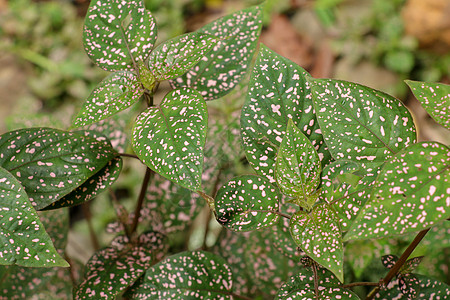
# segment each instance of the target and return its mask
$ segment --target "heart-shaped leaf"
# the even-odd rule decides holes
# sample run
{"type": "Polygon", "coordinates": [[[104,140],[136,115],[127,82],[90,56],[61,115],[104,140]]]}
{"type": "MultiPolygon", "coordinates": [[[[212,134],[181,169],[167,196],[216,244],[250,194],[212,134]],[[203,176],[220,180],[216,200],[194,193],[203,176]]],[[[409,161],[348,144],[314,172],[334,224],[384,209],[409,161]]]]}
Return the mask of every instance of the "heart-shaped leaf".
{"type": "Polygon", "coordinates": [[[251,77],[247,96],[241,114],[241,132],[247,159],[258,174],[266,176],[271,182],[275,182],[274,174],[276,154],[284,136],[289,119],[310,139],[323,163],[327,163],[330,158],[330,154],[326,149],[315,115],[309,85],[305,79],[307,72],[299,66],[285,58],[278,55],[263,45],[262,45],[254,68],[251,77]]]}
{"type": "Polygon", "coordinates": [[[257,45],[257,41],[261,30],[261,8],[257,6],[245,9],[219,19],[204,26],[196,32],[211,35],[218,37],[220,41],[197,65],[185,74],[171,82],[173,87],[179,87],[184,86],[191,87],[199,91],[207,101],[220,98],[232,90],[243,78],[250,64],[257,45]]]}
{"type": "Polygon", "coordinates": [[[412,273],[419,265],[422,261],[424,257],[425,256],[419,256],[407,260],[400,270],[399,273],[404,274],[412,273]]]}
{"type": "Polygon", "coordinates": [[[134,73],[127,71],[118,71],[108,76],[99,84],[96,87],[89,96],[73,122],[73,128],[84,126],[103,120],[128,108],[138,101],[143,94],[144,90],[134,73]]]}
{"type": "Polygon", "coordinates": [[[152,264],[159,252],[163,252],[166,247],[163,234],[155,232],[148,232],[139,236],[139,240],[137,245],[129,244],[128,239],[121,236],[112,242],[112,246],[99,250],[90,258],[85,267],[85,274],[84,279],[76,291],[75,299],[82,299],[103,298],[112,299],[133,284],[152,264]]]}
{"type": "Polygon", "coordinates": [[[142,278],[134,285],[129,290],[124,296],[135,299],[233,299],[232,294],[232,274],[230,268],[223,259],[211,253],[196,251],[191,252],[183,252],[169,257],[147,270],[142,278]]]}
{"type": "Polygon", "coordinates": [[[416,299],[417,295],[419,294],[420,288],[420,282],[417,277],[413,274],[402,274],[398,279],[399,288],[401,293],[409,299],[416,299]]]}
{"type": "Polygon", "coordinates": [[[340,287],[340,283],[332,273],[326,269],[317,266],[317,295],[315,289],[315,280],[313,271],[305,269],[290,278],[280,289],[275,299],[278,300],[290,299],[294,300],[315,299],[327,300],[338,299],[344,300],[349,299],[361,299],[354,293],[347,289],[340,287]]]}
{"type": "Polygon", "coordinates": [[[376,178],[378,169],[370,173],[363,169],[360,163],[344,159],[333,162],[325,167],[322,173],[321,193],[320,197],[328,203],[332,205],[336,213],[340,220],[341,230],[346,231],[352,223],[362,208],[370,197],[371,188],[376,178]]]}
{"type": "Polygon", "coordinates": [[[230,180],[227,184],[221,187],[217,193],[215,200],[215,209],[217,221],[224,226],[231,230],[238,231],[250,231],[266,227],[272,225],[278,220],[279,196],[277,189],[270,184],[265,178],[254,175],[243,175],[230,180]]]}
{"type": "Polygon", "coordinates": [[[320,183],[321,163],[318,155],[314,147],[305,135],[296,127],[291,119],[289,119],[285,135],[278,150],[278,154],[276,160],[275,175],[278,186],[283,193],[294,198],[293,202],[306,209],[310,210],[317,199],[317,195],[314,195],[320,183]]]}
{"type": "Polygon", "coordinates": [[[422,142],[408,147],[386,162],[374,185],[371,198],[366,204],[346,234],[344,240],[373,238],[398,235],[422,230],[440,222],[450,217],[449,207],[450,157],[450,148],[436,142],[422,142]]]}
{"type": "Polygon", "coordinates": [[[133,128],[132,145],[137,156],[150,168],[161,175],[186,188],[193,191],[201,190],[201,176],[203,168],[203,148],[205,144],[208,114],[206,104],[201,95],[193,89],[180,89],[173,91],[166,95],[160,106],[151,107],[139,115],[133,128]]]}
{"type": "Polygon", "coordinates": [[[0,242],[2,246],[2,250],[0,253],[0,265],[17,265],[29,267],[69,266],[65,260],[58,254],[51,240],[37,214],[28,199],[23,187],[15,177],[5,169],[0,166],[0,242]]]}
{"type": "Polygon", "coordinates": [[[400,101],[389,95],[362,85],[345,81],[326,79],[313,79],[309,76],[312,92],[312,97],[318,121],[323,135],[331,153],[336,160],[347,159],[360,162],[365,169],[372,169],[380,165],[399,151],[415,142],[416,136],[414,124],[411,115],[400,101]]]}
{"type": "Polygon", "coordinates": [[[338,218],[332,209],[325,202],[314,207],[310,214],[300,210],[292,216],[290,223],[290,229],[292,237],[298,246],[310,257],[315,261],[335,274],[342,283],[343,281],[343,244],[340,231],[338,218]]]}
{"type": "Polygon", "coordinates": [[[422,82],[409,80],[405,80],[406,84],[408,85],[415,96],[421,103],[425,109],[433,118],[437,122],[441,125],[450,130],[450,85],[440,83],[422,82]]]}
{"type": "Polygon", "coordinates": [[[145,60],[153,47],[157,37],[157,31],[156,24],[150,12],[145,9],[144,4],[142,0],[123,1],[119,0],[98,0],[91,3],[85,19],[83,35],[84,46],[87,54],[95,64],[107,71],[129,70],[136,69],[136,62],[145,60]]]}
{"type": "Polygon", "coordinates": [[[175,78],[181,76],[198,63],[210,51],[216,46],[219,41],[219,39],[213,36],[196,32],[185,34],[169,40],[161,44],[153,50],[148,59],[148,67],[151,70],[157,81],[161,81],[175,78]]]}
{"type": "Polygon", "coordinates": [[[0,136],[0,165],[12,173],[23,185],[35,209],[42,209],[59,200],[73,191],[87,180],[105,167],[117,154],[111,146],[106,143],[80,133],[65,132],[60,130],[47,128],[32,128],[8,132],[0,136]]]}

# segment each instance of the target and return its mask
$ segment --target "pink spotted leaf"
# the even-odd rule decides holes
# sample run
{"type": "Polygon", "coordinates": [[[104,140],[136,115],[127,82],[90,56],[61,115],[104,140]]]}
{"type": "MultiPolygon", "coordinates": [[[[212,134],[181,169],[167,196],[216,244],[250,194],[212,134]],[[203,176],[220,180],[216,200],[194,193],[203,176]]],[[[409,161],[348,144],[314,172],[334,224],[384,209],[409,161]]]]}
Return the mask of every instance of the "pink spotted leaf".
{"type": "Polygon", "coordinates": [[[96,1],[91,1],[85,20],[83,34],[84,47],[87,54],[94,63],[103,69],[108,71],[131,70],[136,69],[137,61],[144,61],[148,56],[153,47],[157,37],[157,30],[155,21],[150,12],[145,9],[143,0],[138,0],[124,1],[118,0],[98,0],[96,1]]]}

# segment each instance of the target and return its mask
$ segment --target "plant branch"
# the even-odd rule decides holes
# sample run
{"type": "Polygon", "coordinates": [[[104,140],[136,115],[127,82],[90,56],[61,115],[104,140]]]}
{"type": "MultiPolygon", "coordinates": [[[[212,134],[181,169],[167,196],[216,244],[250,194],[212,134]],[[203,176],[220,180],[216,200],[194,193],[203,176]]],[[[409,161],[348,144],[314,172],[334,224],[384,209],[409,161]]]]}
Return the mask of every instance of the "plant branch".
{"type": "Polygon", "coordinates": [[[90,209],[90,203],[88,202],[86,202],[81,205],[83,213],[87,222],[89,232],[92,245],[93,245],[95,251],[96,251],[100,248],[97,236],[93,227],[92,222],[92,215],[90,209]]]}
{"type": "Polygon", "coordinates": [[[316,262],[312,261],[312,268],[314,275],[314,286],[315,296],[317,300],[320,300],[319,295],[318,277],[317,270],[316,262]]]}
{"type": "Polygon", "coordinates": [[[143,204],[147,190],[148,185],[151,178],[152,176],[153,178],[154,173],[151,169],[147,167],[143,182],[141,188],[141,189],[136,207],[135,206],[134,217],[133,222],[130,228],[130,235],[134,234],[136,231],[138,225],[140,214],[143,204]]]}
{"type": "Polygon", "coordinates": [[[129,157],[137,159],[139,159],[137,155],[125,153],[119,153],[118,152],[119,156],[124,157],[129,157]]]}
{"type": "MultiPolygon", "coordinates": [[[[387,286],[394,277],[395,277],[410,255],[418,245],[427,233],[431,228],[430,228],[420,231],[408,247],[403,253],[399,259],[390,270],[383,280],[381,281],[382,285],[387,286]]],[[[373,299],[380,289],[380,286],[378,286],[372,290],[368,295],[365,300],[369,300],[373,299]]]]}
{"type": "Polygon", "coordinates": [[[357,286],[378,286],[379,284],[379,282],[355,282],[353,283],[352,283],[341,285],[342,288],[349,288],[357,286]]]}

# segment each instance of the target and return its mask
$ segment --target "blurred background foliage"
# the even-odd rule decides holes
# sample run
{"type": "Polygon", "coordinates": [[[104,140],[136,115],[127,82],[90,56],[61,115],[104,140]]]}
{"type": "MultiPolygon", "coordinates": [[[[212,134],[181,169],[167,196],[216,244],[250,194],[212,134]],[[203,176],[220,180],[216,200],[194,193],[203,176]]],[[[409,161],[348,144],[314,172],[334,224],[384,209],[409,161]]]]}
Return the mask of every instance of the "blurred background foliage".
{"type": "MultiPolygon", "coordinates": [[[[264,26],[260,41],[273,50],[297,63],[316,77],[336,78],[357,82],[393,94],[404,102],[414,115],[420,140],[435,140],[450,145],[450,134],[430,118],[408,91],[403,79],[450,83],[450,0],[267,0],[265,6],[264,26]]],[[[0,133],[23,127],[46,126],[68,129],[73,116],[95,85],[105,77],[106,73],[93,65],[84,53],[81,39],[83,18],[89,4],[88,0],[60,0],[46,1],[16,0],[12,1],[0,0],[0,133]]],[[[124,207],[132,213],[139,190],[144,168],[138,161],[126,159],[122,173],[111,194],[105,193],[81,209],[73,209],[71,215],[71,228],[68,240],[68,255],[76,261],[86,262],[96,248],[107,245],[117,231],[116,211],[124,207]]],[[[208,103],[210,111],[210,132],[205,165],[209,168],[205,178],[211,181],[211,194],[231,176],[252,172],[246,164],[240,147],[238,116],[246,94],[245,80],[237,89],[222,99],[208,103]]],[[[204,206],[191,201],[196,197],[170,184],[162,182],[163,192],[154,183],[149,189],[146,213],[153,219],[165,217],[152,214],[154,204],[168,199],[163,208],[166,212],[190,217],[192,226],[182,226],[170,218],[162,220],[172,234],[171,245],[173,251],[212,247],[218,238],[221,229],[204,206]]],[[[255,0],[143,0],[157,20],[159,42],[195,29],[223,15],[262,2],[255,0]]],[[[400,239],[348,244],[345,261],[353,261],[345,271],[352,275],[345,277],[350,281],[378,281],[384,271],[379,258],[388,253],[399,254],[413,237],[407,236],[400,239]]],[[[428,256],[419,270],[449,284],[450,227],[445,223],[442,228],[436,229],[427,237],[437,236],[444,243],[435,244],[425,241],[415,254],[428,256]]],[[[130,133],[129,124],[140,108],[135,107],[97,128],[113,139],[113,145],[119,144],[123,152],[130,150],[125,138],[130,133]]],[[[163,83],[157,98],[162,98],[169,88],[163,83]]]]}

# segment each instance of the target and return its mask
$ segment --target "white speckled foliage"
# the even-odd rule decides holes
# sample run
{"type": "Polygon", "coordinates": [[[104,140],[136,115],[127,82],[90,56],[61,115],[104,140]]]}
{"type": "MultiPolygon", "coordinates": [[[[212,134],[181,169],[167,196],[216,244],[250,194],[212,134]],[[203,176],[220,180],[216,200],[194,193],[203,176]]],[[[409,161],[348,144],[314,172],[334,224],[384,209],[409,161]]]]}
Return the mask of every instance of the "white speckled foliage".
{"type": "Polygon", "coordinates": [[[183,252],[169,257],[147,270],[142,278],[133,285],[124,296],[131,298],[143,300],[148,299],[233,299],[232,294],[232,274],[230,268],[222,258],[208,252],[194,251],[192,252],[183,252]]]}
{"type": "Polygon", "coordinates": [[[0,136],[0,166],[8,170],[21,182],[35,209],[42,209],[59,200],[72,192],[104,168],[117,154],[113,148],[105,142],[99,141],[92,137],[86,136],[82,133],[68,132],[47,128],[31,128],[8,132],[0,136]]]}
{"type": "Polygon", "coordinates": [[[150,12],[145,9],[143,0],[131,0],[127,1],[115,0],[98,0],[91,2],[89,9],[86,15],[83,34],[84,46],[87,54],[95,64],[107,71],[132,70],[137,61],[144,61],[148,56],[153,47],[157,37],[157,31],[156,24],[150,12]]]}
{"type": "Polygon", "coordinates": [[[318,155],[312,144],[304,134],[296,127],[291,119],[289,119],[286,131],[277,153],[275,169],[275,175],[278,186],[282,192],[284,194],[294,198],[293,202],[306,209],[310,210],[317,199],[316,190],[320,183],[321,163],[318,155]]]}
{"type": "Polygon", "coordinates": [[[396,154],[400,150],[412,144],[416,141],[415,129],[411,115],[401,102],[388,94],[367,87],[359,84],[339,80],[323,79],[314,79],[309,76],[308,80],[311,85],[313,102],[320,127],[326,143],[334,159],[347,159],[361,162],[363,167],[370,170],[384,163],[384,161],[396,154]]]}
{"type": "Polygon", "coordinates": [[[241,114],[241,134],[247,159],[258,174],[266,176],[271,182],[275,182],[275,161],[278,149],[283,139],[289,119],[310,139],[324,164],[330,160],[330,154],[327,150],[318,124],[315,115],[309,86],[304,77],[308,75],[305,70],[289,60],[275,53],[262,44],[255,66],[252,72],[247,95],[241,114]]]}
{"type": "Polygon", "coordinates": [[[325,167],[322,173],[322,181],[320,198],[331,204],[340,220],[341,230],[346,231],[352,223],[362,208],[370,197],[371,188],[376,178],[378,168],[370,173],[363,169],[359,162],[342,159],[329,164],[325,167]]]}
{"type": "Polygon", "coordinates": [[[325,203],[316,205],[310,213],[299,211],[292,216],[290,223],[290,231],[293,238],[297,245],[311,258],[318,263],[332,272],[343,282],[343,254],[344,250],[339,224],[339,220],[333,210],[325,203]]]}
{"type": "Polygon", "coordinates": [[[148,69],[154,74],[156,81],[161,81],[175,78],[182,75],[194,66],[210,51],[218,44],[219,39],[214,36],[197,32],[193,32],[178,36],[161,44],[152,51],[148,60],[148,69]]]}
{"type": "Polygon", "coordinates": [[[244,175],[232,179],[228,183],[221,187],[217,193],[215,200],[215,208],[216,218],[219,223],[231,230],[238,231],[248,231],[263,228],[275,224],[278,220],[279,201],[280,197],[278,190],[263,177],[252,175],[244,175]]]}
{"type": "Polygon", "coordinates": [[[30,267],[68,266],[67,262],[58,254],[37,213],[32,206],[24,189],[24,188],[14,176],[4,168],[0,167],[0,243],[1,247],[0,256],[0,265],[16,265],[30,267]]]}
{"type": "Polygon", "coordinates": [[[437,122],[441,125],[450,130],[450,85],[439,83],[423,82],[408,80],[406,80],[407,85],[408,85],[415,96],[421,103],[426,110],[433,118],[437,122]]]}
{"type": "Polygon", "coordinates": [[[85,272],[84,279],[76,290],[75,299],[112,299],[132,285],[151,265],[157,259],[161,259],[166,250],[165,236],[157,232],[147,232],[140,235],[136,244],[129,243],[127,238],[121,235],[111,242],[111,246],[102,249],[96,252],[89,260],[85,266],[85,272]]]}
{"type": "Polygon", "coordinates": [[[450,148],[436,142],[421,142],[413,145],[403,150],[385,163],[374,185],[371,197],[358,216],[345,236],[344,240],[374,238],[386,236],[393,236],[422,230],[450,218],[450,148]]]}
{"type": "Polygon", "coordinates": [[[350,290],[340,287],[340,282],[332,273],[325,269],[317,267],[318,279],[318,294],[319,298],[316,297],[314,283],[314,272],[309,268],[303,270],[296,275],[292,276],[280,289],[275,299],[278,300],[285,300],[289,299],[294,300],[330,300],[339,299],[343,300],[352,299],[360,299],[357,295],[350,290]]]}
{"type": "Polygon", "coordinates": [[[186,88],[173,91],[167,94],[159,106],[150,107],[138,116],[134,125],[132,136],[132,146],[138,157],[150,168],[159,174],[192,191],[201,190],[201,176],[203,169],[203,149],[205,144],[208,116],[206,104],[201,95],[194,90],[186,88]]]}
{"type": "Polygon", "coordinates": [[[197,31],[198,33],[207,34],[215,36],[221,40],[202,60],[184,75],[171,81],[172,87],[179,87],[184,86],[191,87],[199,91],[206,100],[218,99],[232,90],[243,78],[251,62],[261,30],[261,7],[254,6],[223,17],[204,26],[197,31]]]}
{"type": "Polygon", "coordinates": [[[138,101],[143,94],[144,90],[135,73],[128,71],[118,71],[108,76],[99,84],[96,87],[89,96],[78,113],[73,122],[73,127],[79,127],[88,125],[105,119],[128,108],[138,101]]]}

